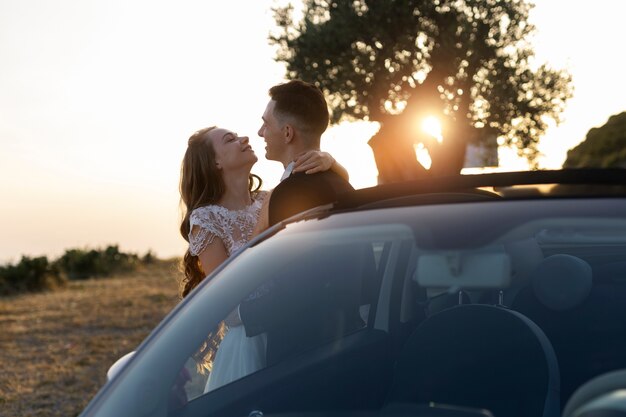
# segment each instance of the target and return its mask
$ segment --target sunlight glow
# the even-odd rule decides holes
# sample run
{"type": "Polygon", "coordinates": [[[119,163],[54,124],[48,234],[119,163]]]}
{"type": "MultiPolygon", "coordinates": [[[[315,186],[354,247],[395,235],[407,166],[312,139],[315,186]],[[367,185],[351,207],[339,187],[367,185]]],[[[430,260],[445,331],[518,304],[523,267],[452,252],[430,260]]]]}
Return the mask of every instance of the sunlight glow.
{"type": "Polygon", "coordinates": [[[424,145],[423,143],[419,143],[414,145],[417,161],[426,169],[430,169],[432,162],[428,149],[424,145]]]}
{"type": "Polygon", "coordinates": [[[442,134],[442,125],[440,121],[437,117],[433,116],[428,116],[422,121],[421,126],[422,131],[433,137],[440,143],[441,143],[443,139],[442,134]]]}
{"type": "Polygon", "coordinates": [[[358,121],[356,122],[344,122],[334,126],[330,127],[322,137],[321,149],[331,153],[346,169],[349,173],[351,185],[356,189],[369,187],[377,185],[378,176],[378,172],[372,149],[366,144],[369,140],[380,128],[379,124],[374,122],[358,121]]]}

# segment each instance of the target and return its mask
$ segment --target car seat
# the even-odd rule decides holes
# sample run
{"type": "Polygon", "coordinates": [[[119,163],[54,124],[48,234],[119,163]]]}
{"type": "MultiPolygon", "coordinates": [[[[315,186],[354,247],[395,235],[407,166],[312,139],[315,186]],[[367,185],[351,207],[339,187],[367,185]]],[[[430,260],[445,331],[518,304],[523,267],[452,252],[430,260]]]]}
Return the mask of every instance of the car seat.
{"type": "Polygon", "coordinates": [[[617,285],[602,284],[594,283],[592,268],[586,261],[570,255],[560,254],[546,257],[533,274],[531,285],[520,291],[511,307],[528,317],[541,327],[553,345],[559,362],[562,388],[561,402],[565,403],[576,388],[597,375],[619,368],[626,367],[626,319],[624,315],[624,296],[619,293],[617,285]]]}
{"type": "Polygon", "coordinates": [[[386,403],[388,408],[400,404],[446,404],[450,406],[486,409],[496,416],[517,417],[540,416],[559,417],[559,377],[557,361],[550,343],[541,330],[531,321],[523,315],[500,306],[470,304],[451,307],[431,316],[421,323],[408,338],[395,364],[393,381],[386,403]]]}

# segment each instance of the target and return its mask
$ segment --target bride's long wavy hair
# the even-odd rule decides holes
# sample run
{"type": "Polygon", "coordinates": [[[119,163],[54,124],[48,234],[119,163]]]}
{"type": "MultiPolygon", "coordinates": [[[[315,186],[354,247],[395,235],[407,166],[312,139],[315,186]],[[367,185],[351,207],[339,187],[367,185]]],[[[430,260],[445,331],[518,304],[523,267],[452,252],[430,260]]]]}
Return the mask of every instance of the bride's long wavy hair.
{"type": "MultiPolygon", "coordinates": [[[[181,198],[182,218],[180,226],[180,234],[189,243],[190,223],[190,215],[193,210],[200,207],[218,203],[225,191],[225,184],[221,170],[219,170],[215,161],[216,157],[213,145],[206,134],[217,127],[213,126],[196,131],[188,140],[188,146],[182,161],[179,189],[181,198]]],[[[209,334],[198,351],[193,355],[200,373],[210,370],[218,347],[225,333],[225,326],[222,321],[215,330],[209,334]]],[[[181,268],[184,274],[179,289],[181,298],[184,297],[204,279],[206,275],[201,266],[198,257],[191,254],[188,248],[183,257],[181,268]]],[[[262,184],[261,178],[251,173],[249,179],[249,191],[253,194],[259,190],[262,184]]]]}
{"type": "MultiPolygon", "coordinates": [[[[180,234],[189,243],[190,223],[190,216],[192,211],[197,208],[218,203],[225,191],[225,184],[222,174],[215,161],[216,155],[212,144],[208,137],[207,133],[216,128],[216,125],[198,130],[188,139],[188,145],[182,162],[179,188],[182,208],[182,220],[180,226],[180,234]]],[[[180,287],[180,297],[184,297],[203,280],[206,275],[201,266],[198,257],[191,254],[188,248],[183,257],[181,268],[184,274],[180,287]]],[[[252,194],[258,191],[262,184],[261,178],[251,173],[249,179],[249,189],[252,194]]]]}

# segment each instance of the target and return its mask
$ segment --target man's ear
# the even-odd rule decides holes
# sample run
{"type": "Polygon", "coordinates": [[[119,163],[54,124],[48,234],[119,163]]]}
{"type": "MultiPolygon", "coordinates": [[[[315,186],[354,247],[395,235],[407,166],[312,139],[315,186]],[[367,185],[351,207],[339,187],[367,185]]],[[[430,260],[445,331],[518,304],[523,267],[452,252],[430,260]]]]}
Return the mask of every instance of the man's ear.
{"type": "Polygon", "coordinates": [[[283,130],[284,142],[286,144],[288,144],[293,141],[295,134],[295,132],[293,128],[290,124],[287,124],[283,126],[283,130]]]}

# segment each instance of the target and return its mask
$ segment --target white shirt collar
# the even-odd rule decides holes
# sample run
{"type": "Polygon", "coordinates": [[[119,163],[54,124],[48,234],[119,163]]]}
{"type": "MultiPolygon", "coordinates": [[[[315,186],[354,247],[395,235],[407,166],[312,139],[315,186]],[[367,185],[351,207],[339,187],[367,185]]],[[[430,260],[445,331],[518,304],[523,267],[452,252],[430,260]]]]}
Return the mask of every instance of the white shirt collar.
{"type": "Polygon", "coordinates": [[[295,163],[296,162],[292,161],[287,166],[280,180],[281,182],[287,178],[291,175],[294,168],[295,163]]]}

